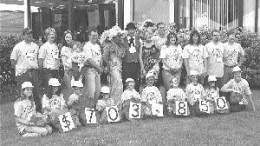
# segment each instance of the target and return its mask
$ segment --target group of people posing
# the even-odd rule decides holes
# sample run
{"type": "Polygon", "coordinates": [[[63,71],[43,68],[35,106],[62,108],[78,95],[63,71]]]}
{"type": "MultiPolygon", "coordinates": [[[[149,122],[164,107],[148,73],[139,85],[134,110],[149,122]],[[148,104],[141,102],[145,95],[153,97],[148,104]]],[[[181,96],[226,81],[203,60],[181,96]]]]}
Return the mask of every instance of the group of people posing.
{"type": "Polygon", "coordinates": [[[23,41],[15,46],[11,54],[11,61],[16,73],[18,86],[21,91],[21,96],[14,104],[14,113],[19,133],[24,136],[35,136],[46,135],[52,132],[52,128],[62,130],[59,116],[69,112],[74,122],[75,127],[87,124],[85,107],[93,110],[99,123],[107,123],[107,107],[116,106],[121,120],[125,118],[129,120],[134,117],[130,116],[132,103],[141,103],[141,118],[164,114],[175,115],[202,115],[206,113],[201,110],[202,100],[207,104],[208,111],[206,114],[222,113],[245,110],[248,105],[254,107],[248,82],[241,77],[241,67],[244,57],[244,50],[236,40],[234,31],[228,31],[228,43],[220,43],[220,33],[217,29],[212,31],[211,41],[204,46],[201,42],[201,34],[196,30],[192,30],[189,37],[189,44],[184,46],[180,44],[177,30],[166,31],[166,24],[161,22],[156,24],[150,21],[145,21],[142,26],[142,32],[138,31],[135,23],[131,22],[126,25],[125,32],[117,26],[105,31],[99,38],[97,30],[90,30],[88,35],[89,41],[84,44],[74,40],[72,32],[68,30],[64,32],[62,49],[58,48],[55,28],[49,28],[45,30],[46,43],[40,46],[33,42],[31,29],[26,27],[23,31],[23,41]],[[40,98],[39,91],[39,78],[43,78],[45,93],[40,98]],[[227,107],[223,110],[219,109],[216,99],[221,97],[227,107]],[[184,71],[186,72],[186,87],[179,87],[184,71]],[[59,75],[59,67],[61,63],[64,68],[63,79],[59,75]],[[176,113],[176,107],[185,108],[186,112],[176,113]],[[106,81],[101,83],[101,77],[106,81]],[[43,76],[38,76],[40,71],[43,76]],[[68,94],[63,94],[62,89],[68,94]]]}

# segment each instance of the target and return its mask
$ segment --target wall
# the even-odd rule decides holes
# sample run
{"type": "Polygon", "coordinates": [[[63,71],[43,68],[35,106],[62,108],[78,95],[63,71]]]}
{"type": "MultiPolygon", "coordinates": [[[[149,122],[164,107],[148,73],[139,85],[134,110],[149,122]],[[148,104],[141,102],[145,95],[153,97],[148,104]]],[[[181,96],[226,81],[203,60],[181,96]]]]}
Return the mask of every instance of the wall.
{"type": "Polygon", "coordinates": [[[145,20],[146,19],[151,19],[155,22],[159,22],[161,21],[167,23],[169,23],[170,17],[169,4],[169,0],[135,0],[134,9],[134,21],[137,22],[141,22],[145,20]]]}

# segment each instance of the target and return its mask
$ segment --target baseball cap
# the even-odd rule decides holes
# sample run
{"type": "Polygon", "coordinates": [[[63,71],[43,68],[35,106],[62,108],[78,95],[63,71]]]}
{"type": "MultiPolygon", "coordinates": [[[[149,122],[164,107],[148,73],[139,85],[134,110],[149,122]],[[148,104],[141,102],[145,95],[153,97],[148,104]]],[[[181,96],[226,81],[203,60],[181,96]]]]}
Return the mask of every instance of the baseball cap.
{"type": "Polygon", "coordinates": [[[150,77],[151,77],[155,78],[154,74],[152,72],[148,72],[146,75],[146,79],[150,77]]]}
{"type": "Polygon", "coordinates": [[[197,76],[199,73],[197,71],[193,70],[191,70],[190,73],[191,76],[197,76]]]}
{"type": "Polygon", "coordinates": [[[240,72],[242,70],[237,66],[233,68],[232,72],[240,72]]]}
{"type": "Polygon", "coordinates": [[[24,82],[22,85],[22,89],[29,88],[33,88],[34,87],[31,82],[24,82]]]}
{"type": "Polygon", "coordinates": [[[127,83],[129,82],[133,82],[135,81],[131,78],[127,78],[125,82],[127,83]]]}
{"type": "Polygon", "coordinates": [[[23,35],[28,34],[29,34],[33,33],[32,29],[28,27],[26,28],[24,28],[22,32],[23,35]]]}
{"type": "Polygon", "coordinates": [[[212,75],[208,77],[208,82],[217,81],[216,77],[212,75]]]}
{"type": "Polygon", "coordinates": [[[101,93],[104,93],[109,94],[110,92],[110,88],[107,86],[103,86],[101,89],[101,93]]]}
{"type": "Polygon", "coordinates": [[[75,81],[71,82],[71,87],[77,87],[82,88],[83,87],[83,83],[80,81],[75,81]]]}
{"type": "Polygon", "coordinates": [[[58,79],[54,78],[50,78],[48,82],[48,85],[55,86],[60,86],[61,85],[58,79]]]}

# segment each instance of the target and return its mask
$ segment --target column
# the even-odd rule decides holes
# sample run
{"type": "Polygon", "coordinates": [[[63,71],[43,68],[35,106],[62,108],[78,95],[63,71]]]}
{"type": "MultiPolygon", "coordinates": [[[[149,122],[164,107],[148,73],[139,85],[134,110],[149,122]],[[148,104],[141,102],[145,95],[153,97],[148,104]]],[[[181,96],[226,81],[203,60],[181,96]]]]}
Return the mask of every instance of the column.
{"type": "Polygon", "coordinates": [[[169,0],[169,13],[170,11],[169,21],[170,23],[174,23],[174,17],[175,19],[174,14],[174,0],[169,0]]]}
{"type": "Polygon", "coordinates": [[[132,3],[133,5],[132,0],[124,0],[124,27],[126,27],[126,26],[129,22],[133,21],[132,18],[132,11],[133,13],[132,8],[132,3]]]}
{"type": "Polygon", "coordinates": [[[29,22],[28,24],[29,20],[29,10],[30,8],[28,4],[28,0],[24,0],[24,28],[29,27],[29,22]]]}
{"type": "Polygon", "coordinates": [[[73,1],[75,0],[68,0],[68,27],[72,32],[73,30],[72,31],[73,28],[73,1]]]}

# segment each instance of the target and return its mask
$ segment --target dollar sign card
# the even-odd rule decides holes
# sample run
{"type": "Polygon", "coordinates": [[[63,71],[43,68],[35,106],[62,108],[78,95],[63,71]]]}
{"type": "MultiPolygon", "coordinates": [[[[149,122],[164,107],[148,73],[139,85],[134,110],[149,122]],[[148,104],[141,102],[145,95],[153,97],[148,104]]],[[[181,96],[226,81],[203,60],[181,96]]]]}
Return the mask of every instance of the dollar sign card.
{"type": "Polygon", "coordinates": [[[64,114],[59,116],[58,118],[63,131],[63,132],[67,132],[73,129],[74,127],[75,129],[75,126],[71,116],[70,112],[68,112],[64,114]]]}

